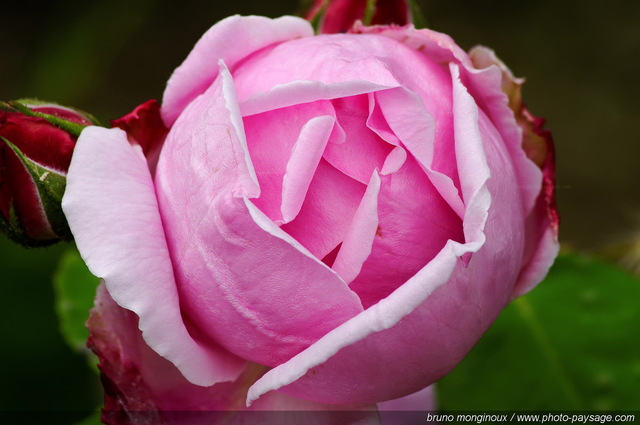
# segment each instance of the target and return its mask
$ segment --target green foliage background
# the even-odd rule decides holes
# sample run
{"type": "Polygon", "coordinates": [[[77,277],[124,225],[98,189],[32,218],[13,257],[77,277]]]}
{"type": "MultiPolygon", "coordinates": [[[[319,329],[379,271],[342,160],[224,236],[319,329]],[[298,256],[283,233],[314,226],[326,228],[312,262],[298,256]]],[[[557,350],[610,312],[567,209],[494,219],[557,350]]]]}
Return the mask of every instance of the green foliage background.
{"type": "MultiPolygon", "coordinates": [[[[595,252],[640,236],[640,144],[637,130],[640,64],[638,57],[640,50],[640,2],[620,0],[607,1],[569,0],[508,1],[504,0],[425,0],[420,2],[430,28],[448,33],[465,49],[479,43],[492,47],[517,75],[527,77],[523,98],[534,113],[546,117],[555,137],[558,160],[558,199],[562,216],[561,239],[564,245],[578,251],[595,252]]],[[[96,115],[103,123],[122,115],[149,98],[160,99],[168,75],[179,65],[201,34],[215,22],[234,13],[275,16],[297,11],[297,0],[227,2],[184,0],[105,0],[98,2],[63,0],[39,4],[13,2],[0,8],[0,99],[36,97],[78,107],[96,115]]],[[[65,246],[27,250],[14,246],[4,238],[0,239],[0,384],[0,410],[77,410],[69,420],[81,418],[100,403],[100,384],[84,357],[67,346],[61,336],[53,302],[52,274],[65,246]]],[[[638,291],[623,292],[605,276],[591,284],[597,293],[608,293],[607,298],[628,298],[639,306],[638,291]]],[[[546,309],[537,312],[543,322],[578,296],[574,291],[559,291],[546,309]]],[[[465,364],[443,383],[443,391],[472,391],[465,364]]],[[[638,371],[638,345],[613,345],[608,355],[613,359],[631,355],[638,371]]],[[[498,375],[486,373],[483,385],[501,386],[498,375]]],[[[517,304],[503,316],[517,321],[517,304]]],[[[576,336],[589,335],[587,324],[575,329],[576,336]]],[[[581,349],[574,349],[570,355],[577,359],[584,358],[581,349]]],[[[485,404],[471,400],[467,407],[481,408],[485,404]]],[[[611,325],[611,332],[634,336],[611,325]]],[[[539,408],[563,407],[557,402],[539,408]]],[[[477,349],[486,351],[486,339],[477,349]]],[[[624,394],[613,395],[614,399],[624,399],[624,394]]],[[[519,406],[496,405],[499,409],[519,406]]],[[[507,363],[519,368],[527,365],[507,363]]]]}

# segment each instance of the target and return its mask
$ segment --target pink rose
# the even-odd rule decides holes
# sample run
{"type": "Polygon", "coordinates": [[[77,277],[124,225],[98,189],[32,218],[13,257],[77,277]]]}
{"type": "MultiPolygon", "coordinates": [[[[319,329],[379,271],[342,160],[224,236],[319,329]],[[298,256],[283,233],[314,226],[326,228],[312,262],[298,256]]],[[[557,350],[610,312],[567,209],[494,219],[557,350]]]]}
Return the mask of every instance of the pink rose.
{"type": "Polygon", "coordinates": [[[160,111],[168,132],[153,176],[135,138],[119,129],[88,128],[81,133],[71,164],[63,207],[80,251],[93,273],[105,280],[91,324],[93,345],[101,357],[105,377],[110,383],[113,407],[170,410],[244,408],[245,397],[252,408],[313,409],[369,409],[375,403],[407,396],[428,386],[450,371],[479,339],[509,300],[533,288],[545,275],[558,250],[553,192],[553,165],[550,138],[524,109],[519,98],[519,83],[488,49],[476,48],[470,57],[446,35],[409,26],[356,27],[351,33],[314,36],[308,21],[291,17],[275,19],[234,16],[212,26],[169,80],[160,111]],[[531,135],[527,152],[542,157],[537,165],[525,153],[522,134],[531,135]]]}

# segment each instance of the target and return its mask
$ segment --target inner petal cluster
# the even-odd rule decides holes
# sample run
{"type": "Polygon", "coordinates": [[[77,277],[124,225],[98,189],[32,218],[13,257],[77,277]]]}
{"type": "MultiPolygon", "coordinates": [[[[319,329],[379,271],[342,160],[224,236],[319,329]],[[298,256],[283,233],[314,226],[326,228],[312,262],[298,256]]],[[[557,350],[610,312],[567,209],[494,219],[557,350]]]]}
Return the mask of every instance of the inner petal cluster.
{"type": "Polygon", "coordinates": [[[364,35],[352,36],[343,34],[300,39],[262,49],[251,56],[232,71],[240,103],[249,151],[260,187],[260,196],[251,201],[271,220],[337,273],[360,298],[365,308],[385,297],[426,265],[442,248],[448,239],[463,241],[462,222],[463,212],[454,148],[451,77],[447,69],[417,51],[385,37],[364,35]]]}
{"type": "Polygon", "coordinates": [[[275,109],[243,118],[249,151],[262,193],[252,202],[275,223],[335,271],[360,297],[365,307],[388,295],[434,257],[448,239],[461,239],[460,220],[438,193],[421,166],[433,150],[434,135],[429,126],[433,118],[427,113],[421,117],[412,116],[411,110],[388,114],[392,119],[391,124],[386,120],[385,111],[396,106],[389,99],[394,96],[386,91],[329,99],[275,109]],[[401,141],[391,127],[399,128],[408,142],[401,141]]]}

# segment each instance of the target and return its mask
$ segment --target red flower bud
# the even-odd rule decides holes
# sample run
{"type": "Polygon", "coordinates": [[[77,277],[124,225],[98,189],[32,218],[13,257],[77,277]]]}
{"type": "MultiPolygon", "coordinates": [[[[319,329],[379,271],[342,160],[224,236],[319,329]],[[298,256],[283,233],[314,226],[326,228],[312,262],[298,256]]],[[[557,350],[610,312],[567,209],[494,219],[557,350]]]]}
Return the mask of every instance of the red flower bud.
{"type": "Polygon", "coordinates": [[[367,25],[405,25],[411,22],[411,9],[407,0],[316,0],[305,17],[309,21],[319,20],[317,29],[319,33],[334,33],[347,32],[357,20],[361,20],[367,25]]]}
{"type": "Polygon", "coordinates": [[[0,229],[12,239],[25,246],[44,246],[62,239],[71,239],[71,235],[60,205],[66,182],[66,175],[79,131],[87,125],[93,124],[91,118],[68,108],[51,104],[35,104],[27,102],[5,102],[0,112],[0,229]]]}

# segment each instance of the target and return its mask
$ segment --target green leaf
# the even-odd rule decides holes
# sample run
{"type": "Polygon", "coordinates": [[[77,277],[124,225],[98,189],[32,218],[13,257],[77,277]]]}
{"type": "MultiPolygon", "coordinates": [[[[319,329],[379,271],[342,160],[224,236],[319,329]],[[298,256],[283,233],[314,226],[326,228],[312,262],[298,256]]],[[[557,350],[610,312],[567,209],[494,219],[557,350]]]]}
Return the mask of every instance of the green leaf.
{"type": "Polygon", "coordinates": [[[622,270],[597,260],[571,255],[558,257],[546,280],[529,294],[516,300],[508,306],[488,332],[457,368],[437,384],[439,406],[442,411],[471,410],[637,410],[640,394],[640,281],[622,270]]]}
{"type": "Polygon", "coordinates": [[[91,274],[75,248],[64,252],[53,279],[55,294],[55,308],[60,321],[60,329],[66,341],[75,351],[86,351],[85,345],[89,334],[85,324],[89,316],[89,312],[92,307],[99,279],[91,274]]]}
{"type": "Polygon", "coordinates": [[[91,415],[80,421],[75,423],[74,425],[102,425],[102,423],[100,419],[101,415],[101,411],[96,411],[91,413],[91,415]]]}

